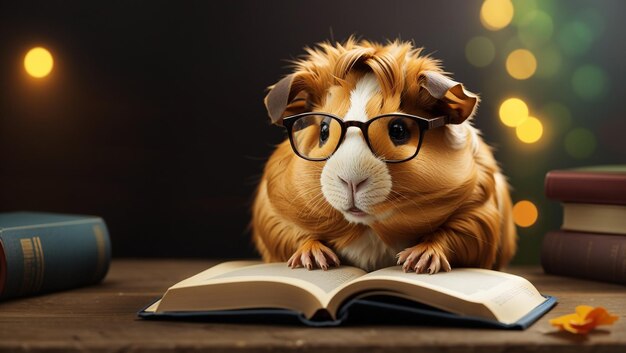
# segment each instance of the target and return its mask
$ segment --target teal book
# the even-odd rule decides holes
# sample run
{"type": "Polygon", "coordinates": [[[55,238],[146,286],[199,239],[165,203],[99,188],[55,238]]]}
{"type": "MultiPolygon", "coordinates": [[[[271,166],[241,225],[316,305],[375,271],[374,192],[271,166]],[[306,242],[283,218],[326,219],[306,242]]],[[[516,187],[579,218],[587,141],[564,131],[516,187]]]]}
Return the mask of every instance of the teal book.
{"type": "Polygon", "coordinates": [[[0,213],[0,300],[63,290],[98,283],[105,277],[110,263],[111,253],[110,239],[106,225],[102,218],[94,216],[31,212],[14,212],[12,213],[0,213]]]}

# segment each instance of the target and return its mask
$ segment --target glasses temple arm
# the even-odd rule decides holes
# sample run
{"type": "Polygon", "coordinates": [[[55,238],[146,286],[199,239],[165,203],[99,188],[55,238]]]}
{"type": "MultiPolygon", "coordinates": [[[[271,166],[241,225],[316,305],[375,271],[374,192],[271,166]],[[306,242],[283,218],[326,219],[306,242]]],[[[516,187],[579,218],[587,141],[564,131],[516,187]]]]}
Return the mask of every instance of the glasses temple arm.
{"type": "Polygon", "coordinates": [[[428,121],[428,128],[431,129],[440,127],[450,123],[450,119],[449,116],[445,115],[446,116],[441,116],[433,118],[428,121]]]}

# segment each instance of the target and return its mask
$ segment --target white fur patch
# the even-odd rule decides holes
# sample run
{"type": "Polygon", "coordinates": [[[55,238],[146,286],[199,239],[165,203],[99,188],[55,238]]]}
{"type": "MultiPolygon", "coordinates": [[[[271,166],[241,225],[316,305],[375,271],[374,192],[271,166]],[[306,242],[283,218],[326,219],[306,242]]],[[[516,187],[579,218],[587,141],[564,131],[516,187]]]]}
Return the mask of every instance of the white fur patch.
{"type": "Polygon", "coordinates": [[[473,155],[476,155],[479,151],[479,147],[480,147],[479,143],[481,138],[480,135],[480,131],[470,124],[467,124],[468,129],[470,133],[471,139],[471,146],[473,155]]]}
{"type": "Polygon", "coordinates": [[[357,83],[354,89],[352,90],[350,98],[351,104],[350,108],[346,114],[343,120],[354,120],[364,122],[368,120],[366,109],[367,104],[374,94],[381,91],[378,81],[374,75],[370,73],[363,76],[357,83]]]}
{"type": "Polygon", "coordinates": [[[507,188],[507,183],[506,179],[502,174],[498,172],[499,173],[495,173],[496,189],[496,199],[498,207],[500,214],[504,214],[505,208],[504,201],[502,197],[502,193],[508,191],[507,188]]]}
{"type": "MultiPolygon", "coordinates": [[[[342,212],[347,221],[357,223],[370,224],[376,220],[378,215],[371,213],[372,207],[385,200],[389,193],[392,185],[391,178],[385,163],[379,159],[371,152],[359,130],[355,128],[349,128],[342,144],[326,163],[322,171],[321,180],[322,192],[327,201],[336,209],[342,212]],[[353,206],[367,213],[367,216],[356,216],[349,211],[353,206]],[[360,185],[356,192],[347,184],[360,185]]],[[[351,94],[351,106],[343,121],[367,121],[366,105],[373,95],[381,91],[378,82],[373,74],[366,74],[356,85],[351,94]]]]}
{"type": "Polygon", "coordinates": [[[446,131],[445,138],[448,145],[454,149],[460,150],[464,148],[466,144],[467,140],[467,136],[468,132],[465,126],[465,124],[461,124],[457,125],[452,124],[446,126],[446,131]]]}
{"type": "Polygon", "coordinates": [[[340,256],[350,264],[361,268],[365,270],[369,271],[395,265],[396,259],[395,257],[400,249],[395,249],[384,243],[372,229],[368,229],[355,240],[339,251],[340,256]]]}

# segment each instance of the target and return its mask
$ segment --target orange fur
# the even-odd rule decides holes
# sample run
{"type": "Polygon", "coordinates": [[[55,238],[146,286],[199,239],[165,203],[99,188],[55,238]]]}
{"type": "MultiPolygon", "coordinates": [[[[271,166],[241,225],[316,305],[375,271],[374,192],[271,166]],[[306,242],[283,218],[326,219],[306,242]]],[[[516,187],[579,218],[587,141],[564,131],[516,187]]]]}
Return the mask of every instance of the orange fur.
{"type": "MultiPolygon", "coordinates": [[[[374,206],[376,213],[390,215],[368,226],[349,222],[327,202],[321,190],[320,178],[325,162],[310,162],[297,157],[286,140],[278,146],[266,164],[253,207],[253,240],[264,261],[286,261],[304,244],[317,240],[337,251],[349,245],[371,228],[385,244],[397,247],[419,245],[441,254],[453,266],[474,266],[486,268],[498,268],[505,265],[515,253],[516,234],[511,217],[511,204],[508,188],[490,149],[478,136],[478,148],[475,152],[468,141],[462,149],[451,148],[445,141],[446,127],[426,132],[421,150],[417,157],[406,162],[386,165],[394,183],[387,200],[374,206]]],[[[374,73],[383,91],[367,102],[366,112],[369,117],[391,112],[402,112],[429,117],[434,116],[437,101],[421,87],[421,73],[425,71],[443,72],[438,61],[427,56],[420,56],[421,50],[413,48],[411,44],[397,41],[385,45],[351,39],[342,44],[323,43],[314,48],[306,48],[307,56],[293,64],[298,86],[303,87],[312,110],[343,116],[350,107],[350,92],[365,73],[374,73]]]]}

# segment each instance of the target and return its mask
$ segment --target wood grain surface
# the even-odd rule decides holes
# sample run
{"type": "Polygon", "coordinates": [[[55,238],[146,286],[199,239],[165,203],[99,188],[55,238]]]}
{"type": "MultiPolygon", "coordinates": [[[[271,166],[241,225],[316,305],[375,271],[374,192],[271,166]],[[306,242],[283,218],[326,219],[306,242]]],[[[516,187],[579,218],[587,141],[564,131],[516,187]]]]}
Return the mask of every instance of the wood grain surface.
{"type": "Polygon", "coordinates": [[[557,296],[559,304],[526,331],[512,331],[424,326],[358,326],[327,328],[311,328],[303,326],[165,321],[150,321],[137,318],[136,312],[158,297],[171,285],[213,265],[216,261],[164,259],[115,259],[104,283],[86,288],[0,303],[0,352],[9,352],[259,352],[409,352],[626,352],[626,287],[597,282],[545,275],[539,267],[513,267],[506,271],[527,277],[542,293],[557,296]],[[558,332],[548,324],[548,319],[572,312],[578,304],[602,306],[621,317],[615,325],[600,328],[585,337],[558,332]]]}

